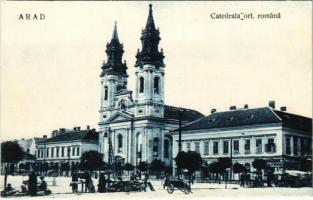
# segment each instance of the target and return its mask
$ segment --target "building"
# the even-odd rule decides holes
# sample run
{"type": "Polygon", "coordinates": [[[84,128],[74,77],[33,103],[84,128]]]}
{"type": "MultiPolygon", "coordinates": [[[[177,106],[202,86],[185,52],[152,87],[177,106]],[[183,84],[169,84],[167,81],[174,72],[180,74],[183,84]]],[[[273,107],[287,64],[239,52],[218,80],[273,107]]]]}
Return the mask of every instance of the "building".
{"type": "Polygon", "coordinates": [[[183,124],[185,124],[203,117],[202,114],[194,110],[169,106],[164,104],[164,87],[165,65],[163,61],[164,57],[163,50],[159,50],[160,32],[155,26],[152,11],[152,6],[150,3],[148,17],[146,25],[141,35],[142,49],[137,51],[135,69],[136,87],[134,93],[127,89],[128,75],[126,61],[122,62],[122,57],[124,52],[123,47],[119,40],[116,25],[115,23],[112,39],[106,46],[107,62],[103,62],[101,76],[101,97],[99,131],[99,147],[100,151],[104,156],[104,161],[109,162],[118,161],[124,163],[130,163],[135,166],[142,161],[150,162],[155,159],[161,160],[169,167],[172,163],[172,137],[169,133],[169,131],[179,127],[179,118],[181,118],[183,124]]]}
{"type": "Polygon", "coordinates": [[[80,162],[80,158],[83,153],[91,150],[98,151],[98,143],[99,137],[98,139],[99,134],[94,129],[90,129],[88,125],[86,130],[81,130],[81,127],[76,127],[72,130],[61,128],[63,129],[56,130],[51,133],[51,137],[41,141],[37,143],[37,147],[36,156],[37,162],[41,163],[46,162],[50,164],[50,166],[55,163],[59,164],[66,163],[70,163],[70,166],[76,165],[80,162]]]}
{"type": "MultiPolygon", "coordinates": [[[[250,109],[246,104],[244,109],[237,109],[233,105],[229,111],[217,112],[214,108],[210,115],[182,127],[181,131],[182,135],[182,151],[188,151],[190,150],[199,152],[204,160],[209,164],[215,161],[220,157],[227,157],[232,158],[233,163],[237,162],[242,164],[252,171],[254,171],[252,163],[255,158],[259,158],[267,160],[268,164],[277,170],[282,169],[300,169],[301,158],[306,158],[311,160],[312,154],[312,119],[286,112],[286,106],[278,110],[275,109],[275,104],[272,100],[269,107],[255,108],[250,109]]],[[[175,129],[172,133],[174,142],[173,149],[173,155],[177,154],[178,137],[179,131],[175,129]]]]}
{"type": "Polygon", "coordinates": [[[34,137],[34,138],[25,139],[23,138],[19,140],[16,140],[16,141],[20,146],[24,152],[28,153],[34,156],[36,155],[36,144],[41,141],[47,138],[46,137],[45,135],[43,138],[34,137]]]}
{"type": "Polygon", "coordinates": [[[46,139],[46,136],[45,136],[42,138],[35,137],[33,138],[25,139],[23,138],[19,140],[16,140],[16,141],[22,149],[23,151],[23,159],[17,163],[17,168],[20,169],[20,166],[31,163],[35,163],[36,159],[36,147],[38,143],[38,142],[42,141],[46,139]]]}

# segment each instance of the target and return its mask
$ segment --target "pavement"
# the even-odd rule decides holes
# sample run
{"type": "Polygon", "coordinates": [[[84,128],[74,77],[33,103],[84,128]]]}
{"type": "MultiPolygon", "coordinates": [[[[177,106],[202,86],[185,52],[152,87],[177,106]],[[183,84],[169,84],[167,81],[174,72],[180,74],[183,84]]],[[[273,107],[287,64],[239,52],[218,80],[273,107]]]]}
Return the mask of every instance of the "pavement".
{"type": "MultiPolygon", "coordinates": [[[[265,187],[261,188],[243,188],[236,184],[227,184],[227,189],[225,189],[225,183],[196,183],[192,185],[192,193],[187,195],[177,189],[172,194],[168,194],[166,190],[162,186],[162,181],[158,180],[150,180],[156,191],[138,192],[126,192],[104,193],[84,193],[72,194],[70,185],[71,179],[70,177],[56,177],[56,186],[52,186],[53,178],[51,177],[45,177],[48,184],[48,188],[52,191],[53,194],[48,196],[32,197],[30,198],[35,199],[86,199],[102,199],[100,200],[109,199],[156,199],[180,199],[182,198],[187,199],[191,198],[202,199],[227,197],[233,199],[233,198],[254,197],[258,197],[263,199],[268,197],[272,198],[275,197],[289,197],[293,199],[295,198],[303,200],[308,199],[312,199],[313,195],[313,190],[311,187],[299,188],[265,187]]],[[[23,180],[28,180],[28,176],[8,176],[8,182],[16,189],[20,189],[20,186],[23,180]]],[[[31,197],[6,197],[9,199],[28,199],[31,197]]],[[[3,188],[3,183],[4,177],[0,176],[1,186],[1,191],[3,188]]],[[[92,180],[96,188],[98,182],[97,178],[92,180]]]]}

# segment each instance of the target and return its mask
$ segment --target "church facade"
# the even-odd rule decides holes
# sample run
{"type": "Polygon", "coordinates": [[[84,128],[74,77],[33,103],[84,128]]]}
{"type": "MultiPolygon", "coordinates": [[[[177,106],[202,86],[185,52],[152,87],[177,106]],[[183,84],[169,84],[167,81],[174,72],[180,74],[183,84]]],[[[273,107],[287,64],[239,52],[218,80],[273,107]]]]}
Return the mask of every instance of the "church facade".
{"type": "Polygon", "coordinates": [[[101,76],[101,97],[99,131],[99,150],[103,155],[104,161],[110,163],[117,161],[124,163],[130,163],[135,166],[140,162],[145,162],[149,163],[155,159],[161,160],[167,167],[172,167],[172,161],[173,157],[172,152],[173,140],[170,131],[179,127],[179,121],[181,121],[182,125],[203,117],[203,115],[197,111],[184,108],[180,108],[166,105],[164,101],[164,87],[165,65],[163,61],[164,57],[163,50],[159,50],[160,33],[158,28],[155,27],[152,10],[152,5],[150,4],[147,22],[144,30],[142,30],[141,38],[142,48],[138,51],[136,57],[135,70],[136,87],[134,92],[127,88],[128,77],[126,61],[122,62],[122,57],[124,52],[123,47],[118,38],[117,26],[115,24],[111,41],[106,46],[107,61],[103,63],[101,76]]]}

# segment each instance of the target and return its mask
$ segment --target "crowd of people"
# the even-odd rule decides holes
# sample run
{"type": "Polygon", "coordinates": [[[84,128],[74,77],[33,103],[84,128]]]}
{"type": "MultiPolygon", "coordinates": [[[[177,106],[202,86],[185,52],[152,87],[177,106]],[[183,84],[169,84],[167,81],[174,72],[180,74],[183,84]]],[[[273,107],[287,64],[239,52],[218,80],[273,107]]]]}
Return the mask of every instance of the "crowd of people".
{"type": "MultiPolygon", "coordinates": [[[[79,186],[81,186],[81,192],[87,192],[91,193],[96,192],[90,173],[87,172],[79,174],[78,172],[73,172],[72,175],[72,180],[70,184],[73,193],[78,193],[79,191],[79,186]]],[[[128,181],[123,181],[121,177],[117,178],[119,180],[115,181],[111,180],[109,175],[105,175],[104,173],[100,173],[98,180],[97,188],[97,192],[102,193],[110,191],[123,191],[123,187],[125,186],[125,182],[127,182],[128,181]]],[[[129,181],[131,181],[134,183],[138,181],[142,181],[144,186],[144,191],[148,186],[148,182],[149,176],[147,172],[144,176],[143,181],[138,174],[132,174],[129,181]]],[[[137,184],[133,184],[133,186],[135,185],[137,184]]]]}

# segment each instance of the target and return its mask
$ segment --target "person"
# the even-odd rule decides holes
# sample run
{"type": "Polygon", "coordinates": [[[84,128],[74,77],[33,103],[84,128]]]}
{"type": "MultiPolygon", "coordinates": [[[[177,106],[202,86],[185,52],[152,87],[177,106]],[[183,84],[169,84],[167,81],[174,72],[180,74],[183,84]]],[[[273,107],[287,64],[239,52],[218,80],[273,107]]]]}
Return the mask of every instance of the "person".
{"type": "Polygon", "coordinates": [[[44,195],[48,195],[52,193],[51,192],[47,187],[47,182],[43,179],[45,178],[44,176],[40,176],[40,182],[38,183],[37,190],[39,192],[43,192],[44,195]]]}
{"type": "Polygon", "coordinates": [[[192,184],[194,184],[195,178],[195,173],[193,173],[192,178],[192,184]]]}
{"type": "Polygon", "coordinates": [[[44,181],[44,176],[40,176],[40,182],[38,183],[37,190],[39,191],[43,191],[47,190],[47,184],[45,180],[44,181]]]}
{"type": "Polygon", "coordinates": [[[91,193],[95,192],[95,190],[91,177],[92,176],[88,173],[87,172],[86,179],[86,186],[85,191],[86,193],[88,188],[88,192],[92,192],[91,193]]]}
{"type": "Polygon", "coordinates": [[[102,193],[106,192],[107,181],[103,173],[101,173],[99,178],[98,187],[98,192],[102,193]]]}
{"type": "Polygon", "coordinates": [[[269,170],[267,173],[267,185],[268,187],[272,187],[273,176],[274,176],[272,171],[269,170]]]}
{"type": "Polygon", "coordinates": [[[78,191],[78,176],[77,172],[73,172],[72,175],[72,183],[71,181],[72,191],[73,193],[77,193],[78,191]]]}
{"type": "Polygon", "coordinates": [[[137,179],[135,174],[134,173],[130,176],[130,180],[134,181],[135,180],[137,179]]]}
{"type": "Polygon", "coordinates": [[[149,176],[147,172],[146,171],[144,178],[145,192],[147,187],[148,186],[148,182],[149,176]]]}
{"type": "Polygon", "coordinates": [[[244,187],[245,185],[245,177],[246,177],[245,173],[241,173],[240,178],[240,186],[244,187]]]}
{"type": "Polygon", "coordinates": [[[28,187],[28,191],[31,197],[32,196],[36,196],[37,192],[37,176],[35,172],[36,171],[31,171],[30,176],[29,174],[28,187]]]}
{"type": "Polygon", "coordinates": [[[147,174],[146,172],[144,178],[144,183],[147,188],[147,182],[149,178],[148,172],[147,174]]]}
{"type": "Polygon", "coordinates": [[[10,183],[8,183],[4,190],[1,192],[1,196],[5,197],[6,196],[11,196],[17,193],[17,190],[16,190],[12,187],[10,183]]]}
{"type": "Polygon", "coordinates": [[[170,177],[168,173],[167,175],[166,173],[165,178],[163,186],[163,189],[165,189],[165,187],[169,185],[170,181],[170,177]]]}

